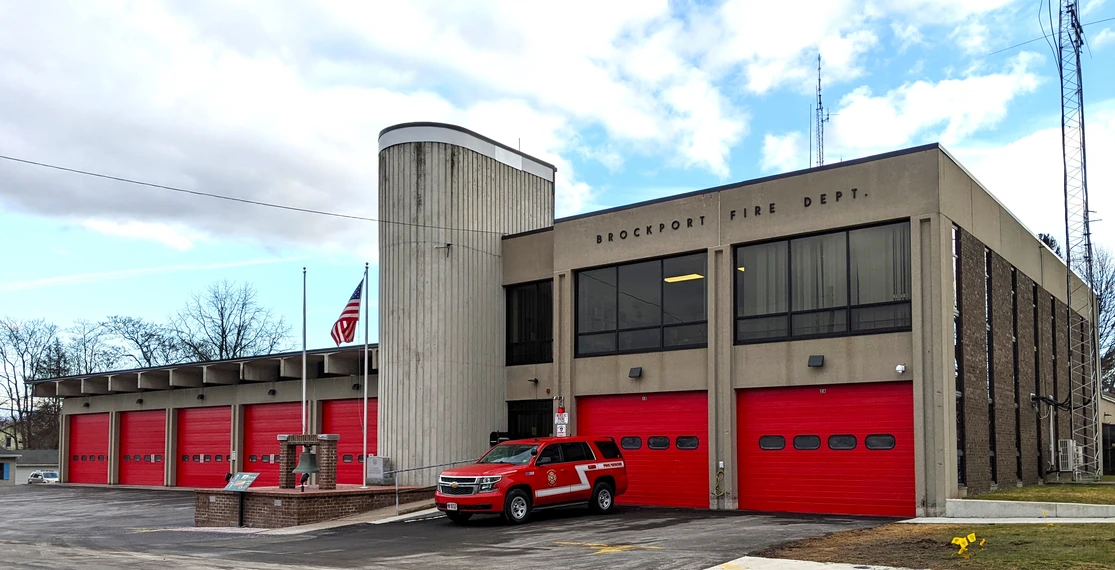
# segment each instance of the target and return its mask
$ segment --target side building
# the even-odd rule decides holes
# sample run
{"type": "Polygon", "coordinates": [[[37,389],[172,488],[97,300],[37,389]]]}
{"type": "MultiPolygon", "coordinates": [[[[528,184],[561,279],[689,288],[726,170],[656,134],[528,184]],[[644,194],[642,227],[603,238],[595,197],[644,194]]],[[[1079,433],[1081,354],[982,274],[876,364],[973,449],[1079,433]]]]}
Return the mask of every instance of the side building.
{"type": "MultiPolygon", "coordinates": [[[[1057,441],[1072,438],[1071,414],[1045,402],[1070,402],[1069,335],[1094,334],[1087,298],[1066,306],[1066,265],[937,144],[553,220],[555,167],[464,128],[434,123],[407,123],[380,133],[380,336],[374,353],[375,449],[396,468],[409,469],[475,457],[487,449],[492,430],[526,438],[554,433],[554,411],[564,406],[572,433],[614,437],[623,450],[632,483],[619,503],[718,509],[909,517],[942,514],[947,499],[1064,476],[1057,441]]],[[[174,458],[149,484],[198,484],[179,473],[186,464],[216,462],[217,452],[184,451],[207,432],[184,416],[212,407],[215,440],[227,447],[219,471],[263,469],[264,449],[277,453],[274,434],[299,430],[300,354],[40,381],[35,394],[63,397],[64,480],[130,484],[121,475],[134,460],[129,433],[163,433],[161,457],[174,458]],[[85,451],[95,444],[99,465],[93,476],[83,475],[85,451]],[[128,431],[132,413],[151,412],[151,428],[128,431]],[[279,419],[281,406],[293,406],[294,423],[279,419]]],[[[310,387],[315,430],[342,432],[341,444],[362,432],[357,415],[329,411],[358,397],[361,348],[314,351],[310,387]]],[[[404,483],[430,483],[437,472],[407,473],[404,483]]],[[[351,458],[357,481],[362,456],[351,458]]]]}

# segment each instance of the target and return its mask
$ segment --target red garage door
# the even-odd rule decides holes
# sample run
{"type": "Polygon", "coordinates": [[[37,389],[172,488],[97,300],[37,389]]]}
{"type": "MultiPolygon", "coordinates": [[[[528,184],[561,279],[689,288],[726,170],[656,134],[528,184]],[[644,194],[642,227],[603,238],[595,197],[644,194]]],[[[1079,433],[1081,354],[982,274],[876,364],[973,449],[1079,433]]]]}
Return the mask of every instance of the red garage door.
{"type": "Polygon", "coordinates": [[[67,478],[70,483],[108,484],[109,413],[99,413],[97,414],[71,415],[69,421],[69,432],[67,436],[70,454],[67,478]]]}
{"type": "Polygon", "coordinates": [[[695,392],[577,397],[577,435],[610,436],[620,443],[629,479],[628,491],[616,499],[617,504],[709,508],[708,427],[708,395],[703,392],[695,392]]]}
{"type": "Polygon", "coordinates": [[[909,381],[844,385],[748,389],[737,392],[738,436],[739,507],[744,510],[856,515],[915,516],[915,499],[912,385],[909,381]]]}
{"type": "MultiPolygon", "coordinates": [[[[362,399],[348,399],[324,401],[322,407],[322,433],[339,435],[338,450],[337,482],[343,484],[363,484],[362,474],[363,461],[361,455],[363,451],[363,424],[362,399]]],[[[377,400],[369,397],[367,412],[368,421],[367,448],[369,456],[377,452],[377,400]]]]}
{"type": "Polygon", "coordinates": [[[286,403],[249,405],[244,407],[244,453],[247,458],[243,471],[260,473],[252,486],[257,487],[279,486],[279,468],[280,446],[276,436],[280,434],[301,434],[301,402],[286,403]]]}
{"type": "Polygon", "coordinates": [[[163,457],[165,449],[165,428],[166,414],[165,410],[125,412],[120,415],[120,432],[119,483],[123,485],[145,485],[160,486],[164,484],[164,466],[163,457]]]}
{"type": "Polygon", "coordinates": [[[230,470],[229,464],[231,444],[231,407],[227,406],[181,409],[177,411],[176,466],[176,482],[177,486],[206,488],[223,487],[225,483],[225,476],[230,470]]]}

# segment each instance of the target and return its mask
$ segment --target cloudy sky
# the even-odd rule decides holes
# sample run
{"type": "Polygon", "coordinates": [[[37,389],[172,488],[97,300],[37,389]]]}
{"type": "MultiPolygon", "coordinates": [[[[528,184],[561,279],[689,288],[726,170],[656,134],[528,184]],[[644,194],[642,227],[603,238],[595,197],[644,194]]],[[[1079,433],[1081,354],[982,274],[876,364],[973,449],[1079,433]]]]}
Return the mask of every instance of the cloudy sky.
{"type": "MultiPolygon", "coordinates": [[[[415,120],[452,121],[558,165],[557,214],[566,215],[807,167],[818,52],[824,57],[824,99],[832,117],[826,127],[826,163],[939,141],[1033,231],[1062,234],[1059,84],[1052,52],[1042,36],[1039,2],[1015,0],[825,0],[788,4],[758,0],[692,1],[526,2],[177,0],[0,2],[0,154],[175,187],[375,218],[377,132],[387,125],[415,120]]],[[[0,316],[50,319],[61,325],[118,313],[163,320],[191,293],[221,278],[254,283],[262,301],[287,316],[300,346],[302,266],[309,268],[309,346],[329,346],[328,331],[370,261],[375,305],[376,224],[237,204],[0,160],[0,316]]],[[[1084,63],[1090,187],[1097,243],[1115,246],[1115,160],[1115,0],[1084,0],[1081,12],[1089,45],[1084,63]]]]}

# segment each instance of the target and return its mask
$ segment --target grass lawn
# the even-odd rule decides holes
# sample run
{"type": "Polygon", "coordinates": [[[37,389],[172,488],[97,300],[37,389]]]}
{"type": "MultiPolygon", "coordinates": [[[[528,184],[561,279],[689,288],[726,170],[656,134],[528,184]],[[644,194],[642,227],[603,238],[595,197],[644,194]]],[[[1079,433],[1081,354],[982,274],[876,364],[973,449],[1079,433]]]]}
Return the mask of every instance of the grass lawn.
{"type": "Polygon", "coordinates": [[[839,563],[953,570],[977,569],[986,570],[1089,570],[1110,569],[1115,563],[1115,524],[1076,524],[938,525],[894,523],[870,529],[847,531],[792,543],[755,554],[765,557],[839,563]],[[969,547],[967,559],[957,554],[959,547],[951,543],[954,537],[966,536],[970,533],[977,534],[977,542],[986,538],[986,545],[969,547]]]}
{"type": "Polygon", "coordinates": [[[973,500],[1000,500],[1100,504],[1115,505],[1115,486],[1091,484],[1046,484],[1015,488],[1010,488],[968,497],[973,500]]]}

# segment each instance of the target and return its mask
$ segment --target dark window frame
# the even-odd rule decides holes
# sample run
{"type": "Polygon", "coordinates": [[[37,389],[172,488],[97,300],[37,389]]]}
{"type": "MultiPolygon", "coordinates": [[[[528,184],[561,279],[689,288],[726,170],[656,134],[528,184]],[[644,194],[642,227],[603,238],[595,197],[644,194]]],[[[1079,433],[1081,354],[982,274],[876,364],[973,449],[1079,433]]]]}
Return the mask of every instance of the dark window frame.
{"type": "Polygon", "coordinates": [[[864,446],[866,450],[881,451],[893,450],[897,444],[897,439],[893,434],[877,433],[873,433],[864,437],[864,446]],[[890,445],[885,447],[872,443],[878,440],[872,438],[890,438],[890,445]]]}
{"type": "Polygon", "coordinates": [[[505,298],[506,355],[505,362],[507,366],[553,363],[553,278],[504,286],[505,298]],[[512,341],[512,330],[520,330],[513,321],[512,303],[515,297],[512,292],[534,289],[535,298],[538,302],[534,309],[541,320],[548,322],[548,327],[541,323],[541,329],[534,331],[519,331],[522,333],[531,332],[539,334],[537,340],[512,341]],[[541,301],[544,295],[543,289],[548,289],[549,304],[547,305],[541,301]]]}
{"type": "Polygon", "coordinates": [[[699,320],[667,323],[665,317],[665,280],[662,269],[664,263],[668,260],[699,256],[703,256],[705,284],[709,277],[708,250],[702,249],[655,257],[632,260],[619,263],[580,268],[574,272],[573,295],[573,312],[574,358],[584,358],[615,355],[649,353],[708,348],[708,319],[709,299],[705,288],[704,318],[699,320]],[[623,328],[619,326],[619,298],[620,294],[619,269],[626,266],[642,264],[655,261],[659,266],[660,274],[659,285],[660,289],[659,304],[660,316],[658,325],[623,328]],[[586,332],[580,332],[580,283],[584,273],[610,268],[616,272],[616,289],[615,329],[586,332]],[[695,326],[702,325],[706,326],[705,342],[673,346],[665,346],[666,330],[695,326]],[[657,346],[628,349],[620,349],[619,337],[621,333],[637,332],[656,329],[659,333],[657,346]],[[583,352],[579,342],[582,337],[609,335],[613,336],[615,349],[610,351],[583,352]]]}
{"type": "Polygon", "coordinates": [[[838,230],[829,230],[797,234],[775,238],[735,244],[731,249],[733,274],[732,285],[733,341],[735,345],[761,344],[799,340],[861,336],[912,331],[913,311],[912,251],[910,257],[910,264],[907,269],[910,273],[910,299],[898,301],[853,304],[851,286],[852,253],[850,236],[853,231],[882,227],[905,225],[912,241],[913,225],[909,219],[894,219],[874,223],[845,227],[838,230]],[[836,235],[843,234],[845,243],[845,279],[847,283],[844,305],[821,309],[793,310],[793,265],[792,242],[801,239],[836,235]],[[740,281],[736,271],[739,250],[753,246],[768,245],[774,243],[784,243],[786,248],[786,311],[756,315],[743,316],[739,314],[740,281]],[[859,311],[882,307],[907,307],[910,324],[900,326],[860,329],[853,329],[853,316],[859,311]],[[794,316],[825,313],[837,316],[844,313],[844,331],[808,334],[794,334],[794,316]],[[786,334],[755,339],[739,339],[739,326],[740,322],[766,319],[785,318],[786,334]]]}
{"type": "Polygon", "coordinates": [[[676,436],[674,442],[674,447],[679,450],[696,450],[700,448],[700,441],[699,436],[676,436]],[[694,442],[690,447],[689,441],[694,442]],[[683,440],[685,441],[685,445],[682,444],[683,440]]]}
{"type": "Polygon", "coordinates": [[[651,436],[647,438],[647,448],[653,450],[659,451],[660,450],[666,450],[670,449],[671,443],[671,439],[667,436],[651,436]],[[665,439],[665,445],[656,447],[652,443],[652,441],[660,441],[665,439]]]}
{"type": "Polygon", "coordinates": [[[827,439],[827,446],[829,450],[836,451],[852,451],[858,449],[859,445],[859,438],[852,434],[831,434],[827,439]],[[851,438],[852,444],[850,447],[833,447],[833,440],[842,441],[837,438],[851,438]]]}

